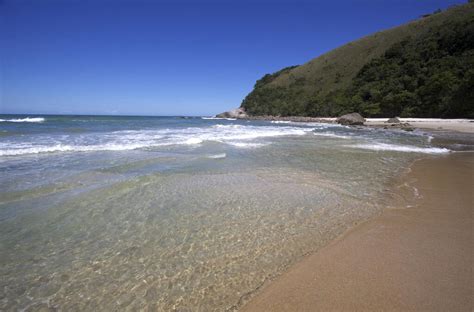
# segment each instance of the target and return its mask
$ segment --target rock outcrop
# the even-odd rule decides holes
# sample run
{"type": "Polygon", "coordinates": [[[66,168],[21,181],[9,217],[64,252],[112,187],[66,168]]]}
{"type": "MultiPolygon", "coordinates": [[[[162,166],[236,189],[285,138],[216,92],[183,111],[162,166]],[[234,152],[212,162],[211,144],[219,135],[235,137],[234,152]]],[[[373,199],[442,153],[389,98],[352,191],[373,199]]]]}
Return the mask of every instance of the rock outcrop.
{"type": "Polygon", "coordinates": [[[365,119],[358,113],[350,113],[352,114],[348,114],[341,116],[337,119],[337,123],[344,125],[364,125],[365,119]]]}
{"type": "Polygon", "coordinates": [[[247,116],[247,115],[244,108],[240,107],[229,111],[218,114],[214,117],[221,118],[246,118],[247,116]]]}
{"type": "Polygon", "coordinates": [[[388,123],[399,123],[401,122],[398,117],[393,117],[395,118],[390,118],[385,122],[388,123]]]}

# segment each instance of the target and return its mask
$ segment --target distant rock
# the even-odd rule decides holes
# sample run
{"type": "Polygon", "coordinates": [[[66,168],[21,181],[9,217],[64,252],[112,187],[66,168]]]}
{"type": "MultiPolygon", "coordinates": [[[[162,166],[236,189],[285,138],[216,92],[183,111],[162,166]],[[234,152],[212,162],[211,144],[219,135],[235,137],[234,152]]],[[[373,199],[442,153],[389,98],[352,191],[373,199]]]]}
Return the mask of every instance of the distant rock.
{"type": "Polygon", "coordinates": [[[413,127],[408,123],[401,123],[399,124],[400,128],[401,129],[407,131],[414,131],[415,128],[413,127]]]}
{"type": "Polygon", "coordinates": [[[388,123],[397,123],[397,124],[401,122],[398,117],[393,117],[395,118],[390,118],[385,122],[388,123]]]}
{"type": "Polygon", "coordinates": [[[337,123],[344,125],[364,125],[365,119],[358,113],[350,113],[352,114],[348,114],[341,116],[337,119],[337,123]]]}
{"type": "Polygon", "coordinates": [[[229,111],[218,114],[214,117],[221,118],[246,118],[247,116],[247,115],[244,108],[240,107],[229,111]]]}

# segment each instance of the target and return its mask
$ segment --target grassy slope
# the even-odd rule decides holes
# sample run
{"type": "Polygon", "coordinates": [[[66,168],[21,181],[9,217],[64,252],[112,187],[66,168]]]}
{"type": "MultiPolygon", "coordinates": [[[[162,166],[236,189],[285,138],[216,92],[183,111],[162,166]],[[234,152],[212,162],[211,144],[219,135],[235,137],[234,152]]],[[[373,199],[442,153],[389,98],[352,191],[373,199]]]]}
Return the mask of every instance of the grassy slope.
{"type": "MultiPolygon", "coordinates": [[[[384,54],[386,50],[394,44],[408,37],[415,38],[422,35],[431,29],[439,27],[448,20],[466,18],[474,13],[474,4],[465,4],[467,5],[453,7],[443,12],[424,17],[407,24],[373,34],[349,43],[333,50],[295,68],[278,73],[269,83],[260,83],[259,88],[277,88],[280,92],[291,91],[296,92],[303,102],[317,94],[324,96],[336,90],[348,88],[351,84],[353,79],[367,62],[384,54]]],[[[241,103],[250,113],[259,114],[263,113],[255,109],[260,98],[252,99],[252,93],[241,103]]]]}

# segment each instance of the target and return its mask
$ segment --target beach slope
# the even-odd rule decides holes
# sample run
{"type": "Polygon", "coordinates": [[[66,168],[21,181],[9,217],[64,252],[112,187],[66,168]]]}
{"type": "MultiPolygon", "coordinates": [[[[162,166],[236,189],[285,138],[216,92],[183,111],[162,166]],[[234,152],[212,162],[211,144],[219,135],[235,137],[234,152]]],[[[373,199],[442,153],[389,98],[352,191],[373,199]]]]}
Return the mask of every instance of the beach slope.
{"type": "Polygon", "coordinates": [[[241,311],[359,311],[363,310],[436,311],[473,311],[473,287],[473,217],[474,153],[454,153],[443,157],[424,159],[416,162],[402,181],[414,186],[419,192],[414,207],[399,209],[388,209],[380,216],[356,227],[320,251],[304,259],[266,287],[243,307],[241,311]]]}

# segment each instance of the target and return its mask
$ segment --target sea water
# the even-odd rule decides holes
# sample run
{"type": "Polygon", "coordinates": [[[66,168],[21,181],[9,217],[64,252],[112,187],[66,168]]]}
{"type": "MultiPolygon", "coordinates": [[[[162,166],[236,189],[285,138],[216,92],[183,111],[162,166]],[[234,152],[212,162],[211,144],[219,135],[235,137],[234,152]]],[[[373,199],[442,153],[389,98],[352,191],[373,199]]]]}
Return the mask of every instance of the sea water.
{"type": "Polygon", "coordinates": [[[425,155],[449,153],[448,149],[431,146],[430,137],[419,132],[390,131],[352,128],[333,124],[279,122],[205,118],[100,116],[22,116],[0,115],[0,311],[52,309],[67,311],[91,311],[95,310],[222,311],[235,309],[263,284],[303,256],[319,248],[353,225],[381,211],[386,205],[383,200],[389,182],[415,159],[425,155]]]}

